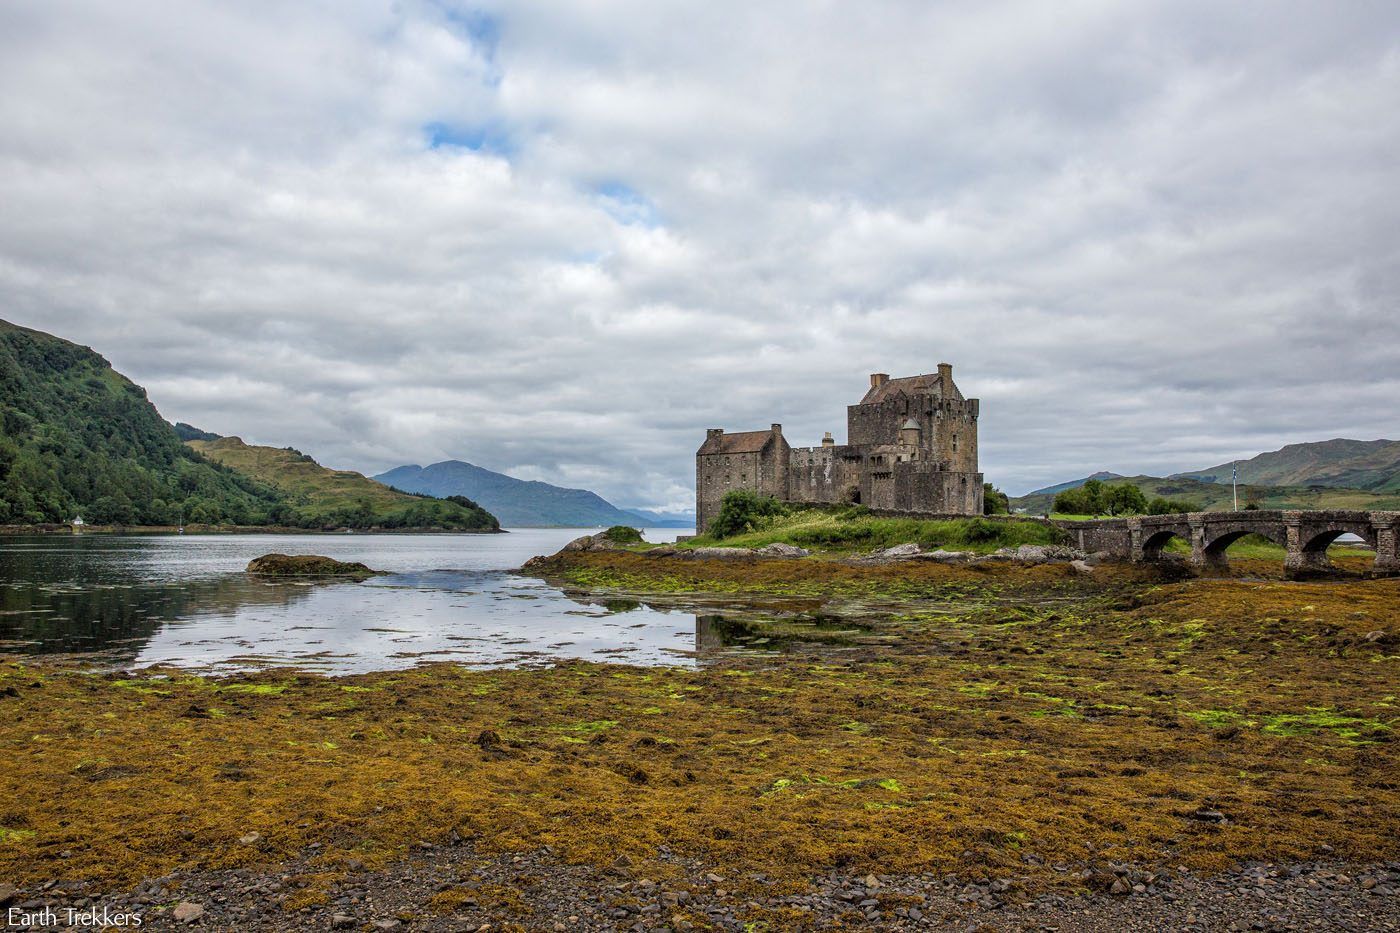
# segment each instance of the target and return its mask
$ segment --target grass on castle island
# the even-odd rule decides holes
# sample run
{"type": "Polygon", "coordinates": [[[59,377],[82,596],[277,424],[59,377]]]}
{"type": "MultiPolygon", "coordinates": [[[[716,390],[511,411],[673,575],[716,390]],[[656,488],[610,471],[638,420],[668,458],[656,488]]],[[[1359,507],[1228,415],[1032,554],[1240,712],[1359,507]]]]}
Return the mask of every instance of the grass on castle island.
{"type": "MultiPolygon", "coordinates": [[[[1069,536],[1042,521],[1004,516],[987,519],[924,520],[873,516],[857,506],[842,509],[824,508],[795,509],[784,514],[758,519],[750,531],[722,538],[706,533],[680,543],[679,548],[722,547],[759,548],[776,542],[811,549],[817,556],[842,558],[911,542],[927,548],[984,553],[1026,545],[1051,545],[1068,543],[1069,536]]],[[[1259,535],[1250,535],[1232,544],[1226,552],[1229,559],[1283,560],[1284,548],[1259,535]]],[[[1359,550],[1344,543],[1328,549],[1333,558],[1355,557],[1359,550]]],[[[1163,550],[1170,554],[1189,554],[1189,544],[1174,537],[1163,550]]],[[[643,543],[628,548],[640,552],[661,546],[643,543]]],[[[1058,516],[1054,518],[1090,520],[1091,516],[1058,516]]]]}
{"type": "Polygon", "coordinates": [[[1163,576],[1151,570],[1106,566],[1087,576],[1058,565],[858,565],[827,561],[703,561],[609,551],[558,555],[539,572],[598,597],[713,600],[849,620],[847,643],[792,642],[784,652],[724,653],[695,665],[650,668],[579,662],[538,669],[472,669],[448,664],[336,678],[279,671],[216,680],[173,670],[101,674],[56,665],[0,663],[0,880],[95,879],[116,888],[170,871],[275,863],[312,855],[285,907],[322,902],[350,864],[388,865],[422,842],[463,835],[483,854],[550,848],[558,859],[607,866],[624,854],[639,875],[666,880],[678,871],[661,849],[700,861],[741,884],[754,871],[793,891],[823,871],[1021,876],[1027,886],[1070,890],[1082,884],[1074,868],[1115,862],[1213,872],[1247,859],[1335,858],[1367,863],[1400,857],[1400,690],[1400,580],[1284,582],[1262,565],[1219,580],[1163,576]]]}
{"type": "Polygon", "coordinates": [[[788,544],[837,555],[888,547],[911,542],[926,547],[989,553],[999,548],[1033,544],[1045,545],[1061,543],[1068,537],[1042,522],[1007,518],[930,520],[878,517],[857,506],[844,508],[801,508],[756,520],[750,531],[722,538],[705,533],[680,544],[682,548],[725,546],[754,548],[776,543],[788,544]]]}

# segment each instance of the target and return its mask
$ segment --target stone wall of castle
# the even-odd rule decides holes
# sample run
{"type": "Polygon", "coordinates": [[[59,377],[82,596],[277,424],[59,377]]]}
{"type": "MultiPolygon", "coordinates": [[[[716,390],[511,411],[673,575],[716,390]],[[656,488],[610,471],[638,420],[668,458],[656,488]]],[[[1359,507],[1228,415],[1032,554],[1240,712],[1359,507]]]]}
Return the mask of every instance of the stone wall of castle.
{"type": "Polygon", "coordinates": [[[853,503],[859,494],[865,459],[861,452],[849,446],[835,446],[791,448],[788,477],[788,498],[793,501],[829,504],[853,503]]]}
{"type": "Polygon", "coordinates": [[[761,495],[784,499],[788,498],[789,453],[790,447],[782,436],[780,425],[774,425],[760,446],[757,439],[749,440],[756,432],[749,435],[727,436],[720,429],[711,429],[706,443],[713,451],[696,457],[697,528],[703,531],[718,513],[724,495],[734,489],[750,489],[761,495]],[[737,437],[741,439],[739,443],[729,443],[737,437]]]}
{"type": "Polygon", "coordinates": [[[862,402],[847,408],[848,444],[834,445],[829,436],[821,447],[790,448],[776,423],[770,432],[725,433],[722,429],[711,429],[696,456],[697,527],[703,532],[718,513],[724,494],[734,489],[746,489],[792,502],[834,505],[854,502],[879,510],[969,515],[981,514],[983,506],[983,477],[978,471],[978,439],[979,399],[965,399],[952,380],[951,365],[939,364],[937,373],[892,380],[885,374],[871,375],[871,386],[862,402]]]}

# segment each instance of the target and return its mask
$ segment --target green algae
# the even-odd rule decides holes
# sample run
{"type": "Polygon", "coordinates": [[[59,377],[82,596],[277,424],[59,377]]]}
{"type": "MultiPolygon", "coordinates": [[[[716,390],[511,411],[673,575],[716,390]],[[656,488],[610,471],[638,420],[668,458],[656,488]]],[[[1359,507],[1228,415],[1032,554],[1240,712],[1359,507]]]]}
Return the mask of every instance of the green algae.
{"type": "MultiPolygon", "coordinates": [[[[0,724],[8,768],[0,772],[0,877],[141,878],[171,870],[278,861],[319,842],[328,871],[350,858],[376,864],[455,831],[489,853],[550,845],[563,859],[607,865],[624,853],[653,879],[669,871],[659,847],[731,872],[741,867],[788,881],[828,870],[988,872],[1025,864],[1020,855],[1080,859],[1087,839],[1107,858],[1211,868],[1248,858],[1310,857],[1325,843],[1358,858],[1395,858],[1400,816],[1393,677],[1380,646],[1363,637],[1392,615],[1400,590],[1395,580],[1300,587],[1235,580],[1169,583],[1112,574],[1085,583],[1052,568],[1009,568],[978,583],[965,569],[913,568],[897,585],[929,594],[955,586],[973,594],[965,606],[898,602],[887,620],[877,611],[898,568],[836,568],[825,592],[822,614],[849,597],[847,583],[878,595],[858,600],[862,624],[887,640],[838,655],[736,659],[692,669],[569,663],[537,670],[469,670],[449,665],[332,679],[275,671],[227,682],[160,671],[109,677],[0,663],[0,678],[19,689],[0,724]],[[1231,824],[1207,831],[1183,814],[1208,803],[1230,814],[1231,824]],[[233,842],[251,831],[264,835],[256,852],[233,842]]],[[[699,567],[685,572],[697,588],[720,572],[736,585],[757,585],[740,570],[699,567]]],[[[629,575],[666,562],[627,556],[629,575]]],[[[1065,883],[1046,868],[1044,884],[1065,883]]]]}

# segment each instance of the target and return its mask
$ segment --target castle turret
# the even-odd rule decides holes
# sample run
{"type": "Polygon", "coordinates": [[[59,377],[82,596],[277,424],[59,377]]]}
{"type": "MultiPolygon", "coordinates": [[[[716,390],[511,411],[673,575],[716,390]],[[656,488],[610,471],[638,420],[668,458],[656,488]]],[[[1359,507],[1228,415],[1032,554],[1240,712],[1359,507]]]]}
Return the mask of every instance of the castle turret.
{"type": "Polygon", "coordinates": [[[821,443],[821,447],[835,447],[835,441],[830,431],[824,433],[821,443]]]}
{"type": "Polygon", "coordinates": [[[912,417],[905,420],[899,432],[899,444],[906,446],[920,447],[922,443],[922,430],[918,422],[912,417]]]}

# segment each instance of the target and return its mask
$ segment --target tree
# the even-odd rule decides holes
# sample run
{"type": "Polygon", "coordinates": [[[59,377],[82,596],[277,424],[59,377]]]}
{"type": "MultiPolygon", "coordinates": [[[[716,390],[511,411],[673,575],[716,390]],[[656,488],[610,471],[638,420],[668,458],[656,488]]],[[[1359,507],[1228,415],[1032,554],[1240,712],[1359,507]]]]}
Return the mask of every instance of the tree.
{"type": "Polygon", "coordinates": [[[995,514],[1009,514],[1010,510],[1008,496],[997,488],[991,483],[984,483],[984,502],[983,513],[988,515],[995,514]]]}
{"type": "Polygon", "coordinates": [[[754,530],[759,526],[764,518],[785,514],[787,510],[779,501],[771,497],[761,497],[752,491],[739,489],[726,493],[722,500],[720,511],[707,530],[714,538],[724,538],[754,530]]]}
{"type": "Polygon", "coordinates": [[[1103,510],[1110,515],[1119,515],[1140,514],[1146,511],[1148,504],[1146,498],[1141,490],[1135,486],[1124,483],[1106,487],[1102,492],[1103,510]]]}
{"type": "Polygon", "coordinates": [[[1147,505],[1146,514],[1153,515],[1178,514],[1198,511],[1198,507],[1194,503],[1187,501],[1170,499],[1159,496],[1153,498],[1147,505]]]}

